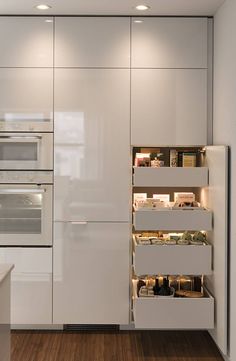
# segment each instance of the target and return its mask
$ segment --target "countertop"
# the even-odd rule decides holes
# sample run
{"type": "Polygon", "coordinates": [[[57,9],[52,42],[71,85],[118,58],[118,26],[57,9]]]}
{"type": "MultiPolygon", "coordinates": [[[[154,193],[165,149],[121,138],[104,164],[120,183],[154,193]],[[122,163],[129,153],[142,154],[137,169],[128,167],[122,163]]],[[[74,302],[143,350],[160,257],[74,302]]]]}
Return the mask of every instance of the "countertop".
{"type": "Polygon", "coordinates": [[[14,265],[12,264],[0,264],[0,284],[2,283],[7,276],[12,270],[14,267],[14,265]]]}

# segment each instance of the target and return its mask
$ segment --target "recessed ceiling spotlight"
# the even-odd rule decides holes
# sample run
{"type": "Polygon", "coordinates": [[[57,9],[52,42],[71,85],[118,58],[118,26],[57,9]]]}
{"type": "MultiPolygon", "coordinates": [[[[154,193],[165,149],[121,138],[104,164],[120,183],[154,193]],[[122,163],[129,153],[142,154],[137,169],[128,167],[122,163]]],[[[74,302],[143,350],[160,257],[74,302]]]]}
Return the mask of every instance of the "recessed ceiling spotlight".
{"type": "Polygon", "coordinates": [[[54,21],[51,19],[46,19],[45,22],[48,23],[52,23],[54,21]]]}
{"type": "Polygon", "coordinates": [[[143,20],[134,20],[134,23],[143,23],[143,20]]]}
{"type": "Polygon", "coordinates": [[[144,11],[150,9],[150,6],[144,5],[137,5],[135,8],[140,11],[144,11]]]}
{"type": "Polygon", "coordinates": [[[51,8],[51,6],[45,4],[42,4],[34,6],[39,10],[47,10],[51,8]]]}

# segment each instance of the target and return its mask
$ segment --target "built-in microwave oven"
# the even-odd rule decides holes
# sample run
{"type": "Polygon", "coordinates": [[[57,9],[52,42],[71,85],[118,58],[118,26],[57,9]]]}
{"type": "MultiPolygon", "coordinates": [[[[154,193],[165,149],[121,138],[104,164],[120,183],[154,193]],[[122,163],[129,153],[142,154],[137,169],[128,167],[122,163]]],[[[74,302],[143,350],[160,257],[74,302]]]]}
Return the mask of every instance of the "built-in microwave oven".
{"type": "Polygon", "coordinates": [[[48,246],[52,245],[52,225],[53,221],[52,214],[53,184],[43,184],[39,185],[35,184],[19,184],[0,184],[0,246],[48,246]]]}
{"type": "Polygon", "coordinates": [[[53,170],[53,133],[0,133],[0,170],[53,170]]]}

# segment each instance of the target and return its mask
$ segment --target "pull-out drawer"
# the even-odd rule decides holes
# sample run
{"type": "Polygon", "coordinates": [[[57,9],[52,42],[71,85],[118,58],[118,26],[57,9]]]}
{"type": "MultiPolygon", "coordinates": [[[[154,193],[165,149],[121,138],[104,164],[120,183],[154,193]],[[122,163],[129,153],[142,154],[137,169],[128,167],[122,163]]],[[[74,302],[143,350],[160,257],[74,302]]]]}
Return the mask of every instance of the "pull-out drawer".
{"type": "Polygon", "coordinates": [[[133,222],[135,230],[139,231],[146,230],[164,230],[174,230],[178,231],[189,230],[195,231],[199,230],[203,230],[208,231],[212,229],[212,214],[210,211],[201,209],[197,210],[169,210],[162,209],[158,210],[138,210],[134,212],[133,218],[133,222]]]}
{"type": "Polygon", "coordinates": [[[52,248],[16,248],[12,247],[10,248],[0,248],[0,263],[13,263],[15,266],[12,272],[11,293],[11,322],[13,325],[20,324],[24,325],[31,324],[52,324],[52,248]]]}
{"type": "Polygon", "coordinates": [[[164,298],[160,297],[152,298],[138,298],[136,293],[134,296],[133,303],[134,323],[136,328],[151,329],[214,329],[214,299],[205,289],[205,298],[164,298]]]}
{"type": "Polygon", "coordinates": [[[191,167],[187,168],[181,167],[162,167],[158,168],[144,167],[134,167],[133,184],[137,187],[203,187],[208,186],[208,167],[191,167]]]}
{"type": "Polygon", "coordinates": [[[189,245],[138,245],[134,238],[134,248],[133,263],[136,276],[137,275],[146,275],[169,274],[176,275],[183,274],[200,275],[198,274],[210,275],[212,272],[212,246],[207,244],[201,246],[189,245]]]}

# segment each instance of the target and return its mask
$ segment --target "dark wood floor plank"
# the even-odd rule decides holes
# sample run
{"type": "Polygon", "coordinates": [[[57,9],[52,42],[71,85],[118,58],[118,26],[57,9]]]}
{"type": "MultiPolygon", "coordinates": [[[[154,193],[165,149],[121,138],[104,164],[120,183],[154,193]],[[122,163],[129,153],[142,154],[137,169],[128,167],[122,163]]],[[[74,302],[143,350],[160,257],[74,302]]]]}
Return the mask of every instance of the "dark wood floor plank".
{"type": "Polygon", "coordinates": [[[188,331],[134,331],[130,332],[126,331],[114,332],[71,332],[27,331],[14,331],[12,334],[11,361],[222,361],[220,354],[211,338],[207,332],[188,331]]]}

